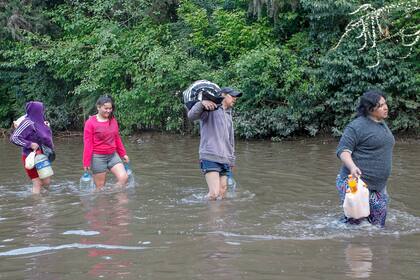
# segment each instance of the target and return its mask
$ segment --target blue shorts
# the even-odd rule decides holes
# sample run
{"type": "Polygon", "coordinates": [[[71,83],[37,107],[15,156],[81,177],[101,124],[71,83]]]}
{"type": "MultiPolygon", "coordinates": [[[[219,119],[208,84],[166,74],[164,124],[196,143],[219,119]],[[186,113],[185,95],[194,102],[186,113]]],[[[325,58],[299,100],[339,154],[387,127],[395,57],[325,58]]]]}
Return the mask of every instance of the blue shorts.
{"type": "Polygon", "coordinates": [[[226,176],[230,171],[230,166],[227,164],[220,163],[207,160],[200,160],[200,167],[203,174],[205,174],[209,172],[217,172],[221,175],[219,176],[226,176]]]}

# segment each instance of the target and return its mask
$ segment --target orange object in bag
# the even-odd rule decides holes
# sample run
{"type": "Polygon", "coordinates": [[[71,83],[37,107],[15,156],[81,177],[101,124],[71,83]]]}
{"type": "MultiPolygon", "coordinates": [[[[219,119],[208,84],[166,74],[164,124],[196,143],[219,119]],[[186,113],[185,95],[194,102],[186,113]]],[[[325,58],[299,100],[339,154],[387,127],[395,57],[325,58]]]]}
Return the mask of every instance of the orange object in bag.
{"type": "Polygon", "coordinates": [[[348,184],[351,189],[347,190],[344,201],[343,205],[344,213],[347,218],[351,218],[358,219],[370,216],[369,197],[369,191],[366,184],[359,178],[357,180],[357,189],[354,185],[350,186],[353,182],[350,181],[354,178],[349,178],[348,184]]]}

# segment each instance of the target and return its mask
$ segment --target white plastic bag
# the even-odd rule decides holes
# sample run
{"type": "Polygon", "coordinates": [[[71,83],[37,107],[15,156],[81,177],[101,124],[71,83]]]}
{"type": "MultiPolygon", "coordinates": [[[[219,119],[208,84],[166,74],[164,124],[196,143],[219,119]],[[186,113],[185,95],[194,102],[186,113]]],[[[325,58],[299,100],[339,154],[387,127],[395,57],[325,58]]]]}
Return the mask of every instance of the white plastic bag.
{"type": "Polygon", "coordinates": [[[349,190],[347,190],[344,201],[343,205],[344,213],[347,218],[351,218],[358,219],[370,216],[369,197],[369,191],[364,182],[359,178],[357,185],[357,192],[352,192],[349,190]]]}
{"type": "Polygon", "coordinates": [[[15,129],[17,128],[26,117],[27,116],[26,114],[20,117],[15,121],[13,121],[13,125],[15,129]]]}
{"type": "Polygon", "coordinates": [[[25,167],[26,169],[30,169],[34,168],[35,164],[35,158],[36,152],[34,151],[30,153],[29,154],[26,158],[25,161],[25,167]]]}

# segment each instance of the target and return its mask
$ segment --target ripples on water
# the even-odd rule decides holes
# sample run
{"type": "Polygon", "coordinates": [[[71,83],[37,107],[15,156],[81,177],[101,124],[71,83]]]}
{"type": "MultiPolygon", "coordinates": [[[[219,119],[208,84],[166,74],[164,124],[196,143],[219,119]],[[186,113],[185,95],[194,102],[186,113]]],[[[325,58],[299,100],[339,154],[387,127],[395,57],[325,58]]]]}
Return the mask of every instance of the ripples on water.
{"type": "MultiPolygon", "coordinates": [[[[199,192],[194,188],[187,188],[182,190],[180,195],[187,196],[176,202],[176,207],[193,206],[197,204],[205,207],[210,205],[214,209],[225,203],[230,209],[216,216],[224,229],[213,231],[209,228],[203,232],[203,227],[196,229],[194,233],[225,236],[227,244],[238,245],[242,242],[249,242],[263,240],[311,240],[334,239],[346,239],[361,236],[395,236],[418,233],[420,232],[420,218],[403,211],[391,208],[388,214],[386,229],[373,226],[366,222],[358,226],[345,224],[339,221],[342,214],[340,208],[330,205],[332,203],[316,204],[297,202],[284,202],[275,204],[263,209],[255,221],[246,219],[242,222],[236,219],[243,213],[245,207],[255,200],[255,194],[238,187],[237,192],[228,194],[226,200],[222,201],[210,202],[205,199],[206,189],[199,192]]],[[[37,206],[31,206],[40,208],[44,207],[49,210],[47,203],[59,203],[59,196],[73,195],[78,196],[86,196],[92,205],[89,207],[95,207],[95,197],[123,193],[128,194],[133,190],[128,189],[122,190],[113,188],[111,183],[102,192],[92,192],[80,191],[75,182],[68,181],[52,185],[50,191],[40,196],[37,206]]],[[[89,245],[75,243],[56,246],[35,246],[0,252],[0,256],[13,256],[30,254],[42,252],[76,248],[81,249],[98,248],[128,250],[135,250],[144,249],[144,247],[107,245],[103,244],[93,244],[89,245]]],[[[0,185],[0,197],[17,198],[32,200],[33,196],[30,191],[30,185],[15,186],[15,192],[6,187],[0,185]]],[[[99,231],[76,229],[69,229],[60,234],[67,235],[90,236],[101,235],[99,231]]],[[[0,217],[0,223],[13,218],[11,217],[0,217]]],[[[23,210],[28,207],[21,200],[22,206],[19,210],[23,210]]],[[[71,205],[81,205],[78,201],[71,205]]],[[[12,241],[6,239],[2,241],[6,243],[12,241]]],[[[35,209],[27,209],[32,212],[35,209]]]]}
{"type": "Polygon", "coordinates": [[[12,250],[6,252],[0,253],[0,256],[17,256],[22,255],[33,254],[48,251],[60,250],[71,249],[99,249],[122,250],[143,250],[146,248],[142,247],[119,246],[99,244],[81,244],[75,243],[73,244],[68,244],[57,246],[35,246],[31,247],[12,250]]]}

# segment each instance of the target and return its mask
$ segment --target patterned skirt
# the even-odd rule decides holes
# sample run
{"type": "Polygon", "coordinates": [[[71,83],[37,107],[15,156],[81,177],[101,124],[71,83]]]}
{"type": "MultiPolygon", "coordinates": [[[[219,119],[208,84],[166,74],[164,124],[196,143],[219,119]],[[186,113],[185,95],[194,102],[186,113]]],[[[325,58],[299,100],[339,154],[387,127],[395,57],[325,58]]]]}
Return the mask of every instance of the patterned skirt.
{"type": "MultiPolygon", "coordinates": [[[[370,223],[376,225],[385,226],[385,222],[387,213],[387,206],[389,201],[389,197],[385,187],[382,191],[375,191],[369,190],[369,196],[370,214],[367,218],[370,223]]],[[[336,186],[339,196],[341,205],[343,204],[346,192],[347,188],[348,190],[347,178],[342,178],[339,174],[336,179],[336,186]]],[[[358,224],[364,219],[355,219],[346,217],[344,221],[353,224],[358,224]]]]}

